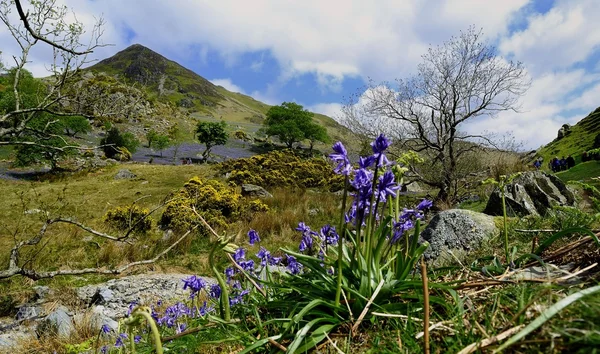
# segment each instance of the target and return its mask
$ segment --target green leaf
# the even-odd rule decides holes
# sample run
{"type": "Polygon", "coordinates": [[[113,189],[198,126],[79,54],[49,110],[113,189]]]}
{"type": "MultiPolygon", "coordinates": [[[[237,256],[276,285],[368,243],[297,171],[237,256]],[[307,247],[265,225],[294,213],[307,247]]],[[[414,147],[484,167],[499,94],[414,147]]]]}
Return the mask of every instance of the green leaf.
{"type": "Polygon", "coordinates": [[[592,237],[599,247],[600,245],[600,241],[591,230],[585,228],[575,227],[566,229],[554,234],[548,239],[539,245],[535,252],[535,254],[539,255],[557,240],[562,237],[576,233],[586,234],[592,237]]]}
{"type": "Polygon", "coordinates": [[[514,344],[541,326],[554,316],[559,312],[576,301],[588,295],[590,295],[600,291],[600,284],[577,292],[566,297],[545,310],[541,315],[515,335],[510,338],[496,350],[493,352],[495,353],[499,352],[514,344]]]}

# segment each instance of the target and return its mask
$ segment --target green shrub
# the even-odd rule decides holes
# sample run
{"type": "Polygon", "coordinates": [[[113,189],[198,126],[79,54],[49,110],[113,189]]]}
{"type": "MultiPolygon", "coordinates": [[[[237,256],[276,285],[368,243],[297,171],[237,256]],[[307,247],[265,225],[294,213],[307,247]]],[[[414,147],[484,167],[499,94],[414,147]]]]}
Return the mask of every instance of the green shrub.
{"type": "Polygon", "coordinates": [[[331,164],[323,158],[312,158],[306,159],[294,150],[281,150],[246,158],[225,161],[219,165],[221,173],[228,174],[228,181],[233,184],[238,185],[245,183],[255,184],[265,187],[282,187],[287,186],[303,188],[325,188],[332,191],[343,189],[343,179],[341,175],[337,175],[332,172],[331,164]]]}
{"type": "Polygon", "coordinates": [[[552,228],[558,230],[562,230],[575,227],[592,228],[592,225],[598,221],[598,216],[592,215],[573,207],[556,206],[550,213],[550,219],[552,224],[552,228]]]}
{"type": "Polygon", "coordinates": [[[241,195],[231,188],[215,180],[202,180],[198,177],[194,177],[187,182],[182,189],[173,195],[174,200],[168,203],[162,216],[160,223],[163,228],[170,228],[179,231],[186,231],[192,227],[200,223],[192,208],[194,207],[199,214],[213,227],[226,227],[228,219],[235,219],[240,213],[241,195]]]}
{"type": "Polygon", "coordinates": [[[122,231],[126,231],[132,228],[137,232],[144,233],[152,229],[153,219],[149,215],[149,209],[143,209],[135,205],[131,205],[133,206],[118,207],[108,211],[107,212],[104,217],[104,222],[114,229],[122,231]]]}

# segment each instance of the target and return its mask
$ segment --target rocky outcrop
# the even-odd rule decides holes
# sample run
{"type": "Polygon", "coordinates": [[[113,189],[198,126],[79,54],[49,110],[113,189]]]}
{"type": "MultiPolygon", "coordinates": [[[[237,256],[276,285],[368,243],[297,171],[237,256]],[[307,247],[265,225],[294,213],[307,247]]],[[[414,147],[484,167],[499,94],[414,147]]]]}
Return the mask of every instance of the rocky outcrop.
{"type": "Polygon", "coordinates": [[[256,185],[250,184],[243,184],[241,193],[243,197],[244,196],[254,198],[272,198],[273,196],[272,194],[267,191],[262,187],[256,185]]]}
{"type": "Polygon", "coordinates": [[[571,132],[570,128],[571,128],[569,124],[563,124],[559,130],[557,134],[557,139],[561,139],[567,135],[571,132]]]}
{"type": "MultiPolygon", "coordinates": [[[[575,196],[560,179],[553,175],[540,171],[525,172],[506,187],[505,196],[507,215],[512,216],[523,216],[527,215],[544,216],[554,206],[575,206],[575,196]]],[[[484,213],[490,215],[502,215],[502,204],[500,191],[497,189],[491,194],[485,209],[484,213]]]]}
{"type": "Polygon", "coordinates": [[[120,169],[114,177],[115,180],[130,179],[136,178],[137,176],[129,170],[127,169],[120,169]]]}
{"type": "Polygon", "coordinates": [[[426,240],[430,245],[424,255],[426,260],[431,264],[435,266],[439,266],[455,262],[455,258],[462,260],[467,253],[477,248],[486,240],[499,232],[495,225],[493,217],[488,215],[472,211],[459,209],[453,209],[440,212],[434,216],[427,226],[423,231],[421,235],[421,243],[426,240]]]}

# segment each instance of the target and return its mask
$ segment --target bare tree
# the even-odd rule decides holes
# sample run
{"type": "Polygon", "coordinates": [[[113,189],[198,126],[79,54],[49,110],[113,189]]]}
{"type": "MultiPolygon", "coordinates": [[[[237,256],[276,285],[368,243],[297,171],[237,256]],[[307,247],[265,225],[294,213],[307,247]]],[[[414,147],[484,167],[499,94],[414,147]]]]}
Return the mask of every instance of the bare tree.
{"type": "Polygon", "coordinates": [[[463,177],[459,163],[468,156],[467,154],[479,148],[485,143],[492,144],[490,137],[480,134],[468,134],[461,130],[465,123],[485,116],[494,116],[500,112],[518,109],[518,100],[528,89],[529,83],[523,63],[509,61],[499,57],[494,47],[484,41],[482,31],[477,31],[472,27],[467,31],[440,46],[431,49],[422,57],[423,61],[418,67],[418,75],[404,80],[398,80],[395,90],[380,85],[366,91],[363,98],[366,102],[368,112],[373,115],[386,117],[393,120],[395,124],[391,125],[404,146],[421,153],[429,159],[431,169],[439,172],[429,176],[422,175],[416,167],[413,172],[423,183],[439,189],[438,200],[450,200],[456,192],[454,188],[457,180],[463,177]]]}
{"type": "Polygon", "coordinates": [[[76,105],[72,97],[68,96],[66,88],[79,78],[78,70],[89,61],[87,56],[95,49],[104,45],[101,42],[103,19],[97,20],[90,33],[88,43],[82,43],[85,32],[83,24],[78,21],[67,23],[68,8],[57,5],[55,0],[30,1],[25,10],[20,0],[1,0],[0,5],[0,19],[20,48],[21,53],[12,57],[14,64],[11,70],[12,107],[4,107],[5,111],[0,113],[0,145],[35,145],[51,149],[63,150],[77,147],[70,144],[52,129],[53,125],[58,123],[58,117],[79,115],[93,118],[85,113],[70,109],[76,105]],[[43,79],[45,89],[38,92],[33,99],[24,102],[21,81],[26,72],[25,67],[28,62],[31,49],[39,44],[51,49],[53,54],[51,63],[47,68],[49,76],[43,79]],[[31,124],[41,114],[46,114],[50,117],[44,125],[31,124]],[[56,145],[44,144],[50,138],[59,138],[64,140],[64,144],[56,145]]]}

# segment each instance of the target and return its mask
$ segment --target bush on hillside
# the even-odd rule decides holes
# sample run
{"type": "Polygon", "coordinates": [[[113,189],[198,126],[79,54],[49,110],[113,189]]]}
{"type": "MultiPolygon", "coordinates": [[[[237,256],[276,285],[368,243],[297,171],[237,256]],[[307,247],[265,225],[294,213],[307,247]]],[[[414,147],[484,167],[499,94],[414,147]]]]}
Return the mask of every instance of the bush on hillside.
{"type": "Polygon", "coordinates": [[[247,183],[259,185],[265,187],[288,186],[304,188],[325,188],[332,191],[343,189],[343,177],[333,173],[329,162],[320,158],[313,158],[305,159],[298,153],[292,150],[283,150],[281,151],[273,151],[266,154],[258,155],[248,158],[244,158],[226,161],[220,164],[220,173],[228,174],[228,181],[236,185],[247,183]]]}
{"type": "Polygon", "coordinates": [[[126,231],[132,228],[137,232],[144,233],[152,229],[153,219],[149,215],[149,209],[143,209],[135,205],[130,205],[132,206],[118,207],[107,211],[104,217],[104,222],[114,229],[121,231],[126,231]]]}
{"type": "MultiPolygon", "coordinates": [[[[182,189],[172,194],[173,200],[167,204],[160,221],[161,227],[173,229],[180,232],[184,232],[197,225],[202,224],[191,208],[194,208],[206,221],[212,228],[226,228],[228,224],[256,212],[267,212],[269,207],[257,200],[253,201],[247,201],[235,189],[215,180],[202,180],[195,176],[187,182],[182,189]]],[[[201,230],[205,229],[200,225],[201,230]]]]}

